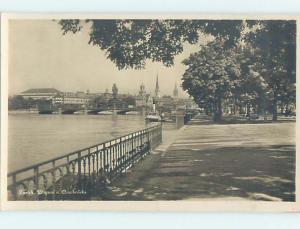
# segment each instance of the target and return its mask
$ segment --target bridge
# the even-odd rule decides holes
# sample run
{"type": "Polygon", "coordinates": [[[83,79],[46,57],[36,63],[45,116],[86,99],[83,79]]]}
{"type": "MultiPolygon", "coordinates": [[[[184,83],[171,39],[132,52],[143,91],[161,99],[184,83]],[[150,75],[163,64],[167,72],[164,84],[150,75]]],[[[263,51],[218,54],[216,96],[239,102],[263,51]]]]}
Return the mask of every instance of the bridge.
{"type": "Polygon", "coordinates": [[[105,187],[105,183],[110,181],[121,174],[125,172],[145,157],[156,147],[162,142],[162,125],[158,124],[132,133],[73,152],[12,172],[8,174],[8,200],[60,200],[58,199],[81,200],[87,199],[93,194],[93,190],[97,189],[98,191],[105,187]]]}
{"type": "Polygon", "coordinates": [[[137,111],[134,109],[115,109],[117,110],[111,109],[89,109],[75,108],[71,108],[69,109],[39,109],[39,114],[77,114],[75,113],[82,114],[98,114],[98,112],[105,111],[114,112],[112,113],[123,115],[121,114],[125,115],[127,112],[132,111],[137,111]]]}

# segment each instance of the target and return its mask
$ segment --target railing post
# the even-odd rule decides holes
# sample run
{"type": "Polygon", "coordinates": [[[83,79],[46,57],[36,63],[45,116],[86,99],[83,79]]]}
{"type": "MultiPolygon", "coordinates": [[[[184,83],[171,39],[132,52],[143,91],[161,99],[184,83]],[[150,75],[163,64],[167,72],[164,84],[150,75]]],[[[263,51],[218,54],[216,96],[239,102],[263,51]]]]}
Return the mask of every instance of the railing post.
{"type": "Polygon", "coordinates": [[[99,170],[101,177],[102,175],[102,174],[104,171],[104,159],[102,158],[104,158],[103,154],[104,156],[105,144],[103,144],[102,147],[101,151],[98,153],[100,153],[99,157],[100,156],[99,164],[100,162],[99,168],[100,166],[99,170]]]}
{"type": "Polygon", "coordinates": [[[132,132],[131,137],[131,148],[132,146],[131,151],[131,168],[133,166],[134,160],[134,135],[132,132]]]}
{"type": "Polygon", "coordinates": [[[34,180],[35,190],[36,192],[39,188],[39,169],[40,168],[36,167],[34,169],[34,180]]]}
{"type": "Polygon", "coordinates": [[[96,174],[98,174],[99,170],[99,149],[97,145],[96,150],[96,174]]]}
{"type": "Polygon", "coordinates": [[[123,169],[123,143],[122,138],[120,138],[119,153],[120,158],[119,161],[119,172],[121,173],[123,169]]]}
{"type": "Polygon", "coordinates": [[[141,157],[144,155],[142,143],[142,139],[143,133],[141,130],[139,133],[140,134],[139,137],[139,145],[141,157]]]}
{"type": "Polygon", "coordinates": [[[107,161],[106,156],[107,148],[106,150],[105,146],[104,144],[103,153],[103,173],[106,174],[106,159],[107,161]]]}
{"type": "Polygon", "coordinates": [[[147,143],[149,147],[148,152],[148,154],[151,150],[151,145],[150,136],[150,132],[148,128],[147,133],[147,143]]]}
{"type": "Polygon", "coordinates": [[[109,172],[111,176],[112,166],[112,145],[110,140],[109,153],[109,172]]]}
{"type": "Polygon", "coordinates": [[[54,201],[55,200],[56,192],[55,194],[56,190],[56,185],[55,174],[56,176],[55,172],[54,167],[55,169],[55,163],[56,165],[55,161],[56,160],[52,161],[52,165],[53,169],[51,173],[52,177],[53,189],[53,193],[52,197],[54,201]]]}
{"type": "Polygon", "coordinates": [[[16,174],[13,174],[12,179],[12,190],[13,200],[17,200],[17,191],[16,178],[16,174]]]}
{"type": "Polygon", "coordinates": [[[70,170],[70,159],[68,155],[67,158],[67,165],[66,170],[67,168],[67,173],[69,176],[70,170]]]}
{"type": "Polygon", "coordinates": [[[127,141],[127,136],[126,136],[124,141],[123,150],[124,165],[125,171],[127,170],[127,148],[128,150],[127,146],[128,142],[127,141]]]}
{"type": "Polygon", "coordinates": [[[77,158],[78,161],[78,185],[80,190],[81,188],[81,152],[78,152],[77,155],[78,160],[77,158]]]}
{"type": "Polygon", "coordinates": [[[120,173],[119,172],[120,158],[120,146],[121,140],[120,138],[116,144],[116,148],[115,146],[116,151],[115,155],[116,165],[116,174],[120,173]]]}
{"type": "Polygon", "coordinates": [[[90,179],[90,166],[91,168],[90,159],[90,147],[88,150],[88,175],[90,179]]]}

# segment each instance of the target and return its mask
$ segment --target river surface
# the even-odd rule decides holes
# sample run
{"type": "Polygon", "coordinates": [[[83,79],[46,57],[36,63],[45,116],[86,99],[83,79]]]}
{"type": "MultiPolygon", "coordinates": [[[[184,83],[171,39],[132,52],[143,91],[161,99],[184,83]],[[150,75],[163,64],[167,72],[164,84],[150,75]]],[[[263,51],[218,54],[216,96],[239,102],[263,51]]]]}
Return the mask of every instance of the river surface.
{"type": "Polygon", "coordinates": [[[115,138],[146,127],[143,116],[137,115],[61,115],[49,115],[27,114],[8,114],[8,170],[9,172],[68,153],[77,150],[115,138]]]}

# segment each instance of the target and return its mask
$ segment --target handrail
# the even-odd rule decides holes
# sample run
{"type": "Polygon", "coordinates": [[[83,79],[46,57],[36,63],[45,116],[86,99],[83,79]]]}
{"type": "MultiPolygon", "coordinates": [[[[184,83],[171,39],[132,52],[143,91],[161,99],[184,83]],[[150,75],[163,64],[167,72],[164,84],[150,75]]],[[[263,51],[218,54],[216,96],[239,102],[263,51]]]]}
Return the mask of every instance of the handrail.
{"type": "MultiPolygon", "coordinates": [[[[16,200],[20,199],[18,195],[19,187],[26,191],[25,192],[38,193],[39,189],[46,190],[56,190],[58,186],[64,185],[62,180],[73,177],[72,183],[71,187],[86,188],[87,176],[89,180],[92,176],[94,180],[90,180],[89,184],[96,182],[95,178],[98,177],[97,183],[102,176],[110,179],[125,171],[132,166],[145,156],[162,141],[162,124],[152,126],[97,144],[69,153],[11,172],[7,175],[8,179],[8,193],[11,195],[9,199],[16,200]]],[[[40,197],[36,194],[35,199],[40,197]]],[[[54,191],[53,199],[56,195],[54,191]]]]}
{"type": "Polygon", "coordinates": [[[95,147],[106,144],[119,139],[126,137],[139,132],[142,131],[146,131],[154,128],[160,125],[154,125],[156,126],[152,126],[145,129],[141,129],[131,133],[124,135],[121,136],[114,139],[109,140],[104,142],[87,147],[65,154],[61,156],[56,157],[52,159],[47,160],[42,162],[25,167],[21,169],[16,170],[9,173],[8,174],[7,176],[12,176],[18,173],[24,172],[24,171],[33,169],[40,166],[47,164],[51,162],[56,161],[61,159],[72,155],[76,155],[78,152],[82,152],[95,147]]]}

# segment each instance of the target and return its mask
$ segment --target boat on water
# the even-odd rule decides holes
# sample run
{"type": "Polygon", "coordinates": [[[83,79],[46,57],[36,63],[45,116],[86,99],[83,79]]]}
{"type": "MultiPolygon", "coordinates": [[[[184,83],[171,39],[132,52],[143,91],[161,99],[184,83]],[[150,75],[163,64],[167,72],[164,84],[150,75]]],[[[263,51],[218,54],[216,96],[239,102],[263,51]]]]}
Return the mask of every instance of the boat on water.
{"type": "Polygon", "coordinates": [[[140,113],[137,111],[129,111],[124,114],[128,115],[138,115],[140,113]]]}
{"type": "Polygon", "coordinates": [[[101,111],[96,114],[103,115],[113,115],[113,112],[111,111],[101,111]]]}
{"type": "Polygon", "coordinates": [[[85,110],[77,110],[79,111],[75,111],[74,114],[77,115],[81,115],[86,114],[89,112],[85,110]]]}
{"type": "Polygon", "coordinates": [[[39,112],[40,111],[36,108],[30,108],[28,111],[28,113],[33,114],[38,114],[39,112]]]}
{"type": "Polygon", "coordinates": [[[155,112],[151,112],[147,114],[145,118],[146,121],[151,122],[161,122],[162,120],[161,116],[157,113],[155,112]]]}

